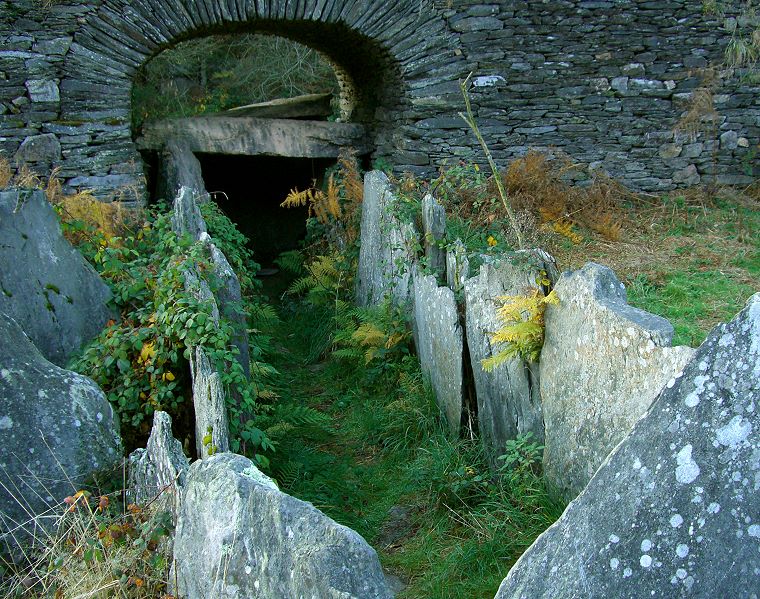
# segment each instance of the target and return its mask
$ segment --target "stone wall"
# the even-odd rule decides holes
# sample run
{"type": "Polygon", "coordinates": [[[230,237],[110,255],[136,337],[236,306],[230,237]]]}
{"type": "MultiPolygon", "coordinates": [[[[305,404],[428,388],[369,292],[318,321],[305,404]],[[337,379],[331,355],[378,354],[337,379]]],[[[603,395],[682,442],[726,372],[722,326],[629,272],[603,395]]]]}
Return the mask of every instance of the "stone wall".
{"type": "Polygon", "coordinates": [[[375,156],[389,159],[398,169],[430,174],[442,162],[481,154],[457,113],[464,106],[457,82],[473,71],[471,97],[481,128],[500,164],[532,147],[557,147],[576,160],[607,171],[637,189],[654,190],[706,181],[717,166],[720,183],[746,183],[748,169],[759,168],[754,153],[760,137],[760,93],[736,77],[722,81],[715,94],[717,130],[691,138],[673,135],[673,128],[699,81],[698,70],[720,59],[730,37],[715,17],[703,15],[699,0],[567,0],[563,2],[478,3],[467,0],[448,2],[334,0],[262,1],[236,0],[173,3],[163,0],[60,0],[47,10],[34,0],[0,0],[0,154],[47,172],[56,165],[69,188],[94,188],[101,196],[129,187],[133,198],[144,198],[143,165],[130,131],[130,97],[132,76],[152,56],[184,39],[237,30],[269,32],[284,35],[322,51],[349,76],[356,91],[357,119],[370,125],[375,156]]]}

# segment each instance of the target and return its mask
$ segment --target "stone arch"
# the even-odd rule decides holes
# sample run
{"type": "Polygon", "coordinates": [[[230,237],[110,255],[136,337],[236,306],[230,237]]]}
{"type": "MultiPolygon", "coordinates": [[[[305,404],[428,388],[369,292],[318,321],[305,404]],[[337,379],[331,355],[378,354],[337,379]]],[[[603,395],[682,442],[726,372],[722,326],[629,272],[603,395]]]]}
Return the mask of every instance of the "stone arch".
{"type": "MultiPolygon", "coordinates": [[[[61,83],[61,120],[54,133],[72,148],[61,162],[61,172],[70,188],[92,188],[101,196],[131,185],[138,199],[145,195],[141,160],[130,136],[130,103],[132,78],[138,69],[155,55],[183,40],[210,35],[249,32],[274,34],[287,37],[324,53],[349,80],[349,86],[356,90],[355,118],[369,125],[376,154],[393,162],[397,151],[403,149],[403,137],[396,133],[411,117],[412,89],[458,78],[465,68],[453,48],[453,40],[439,11],[420,0],[403,0],[391,3],[384,0],[190,0],[104,0],[83,16],[65,60],[61,83]],[[109,150],[89,154],[86,141],[77,151],[77,136],[85,131],[110,140],[109,150]]],[[[403,158],[394,161],[402,166],[403,158]]]]}

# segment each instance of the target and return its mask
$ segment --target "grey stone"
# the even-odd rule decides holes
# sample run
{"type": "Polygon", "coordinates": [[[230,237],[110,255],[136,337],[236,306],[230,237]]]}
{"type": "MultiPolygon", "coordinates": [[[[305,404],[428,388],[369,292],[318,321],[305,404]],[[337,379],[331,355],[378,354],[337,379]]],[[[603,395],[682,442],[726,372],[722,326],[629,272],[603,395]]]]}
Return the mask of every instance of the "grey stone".
{"type": "Polygon", "coordinates": [[[193,187],[181,187],[174,199],[171,219],[173,232],[178,236],[189,235],[190,239],[194,241],[199,241],[202,234],[207,232],[206,224],[203,218],[196,200],[197,192],[193,187]]]}
{"type": "Polygon", "coordinates": [[[388,589],[375,551],[354,531],[336,523],[309,504],[280,492],[274,482],[259,471],[249,459],[233,454],[218,454],[206,460],[196,462],[191,466],[187,479],[174,542],[174,555],[179,594],[188,599],[268,597],[297,598],[389,599],[393,596],[388,589]]]}
{"type": "Polygon", "coordinates": [[[632,597],[753,597],[758,587],[760,518],[760,455],[756,434],[760,424],[760,294],[755,294],[732,322],[715,327],[681,375],[669,380],[649,410],[603,464],[580,496],[570,504],[560,520],[536,540],[510,571],[496,595],[497,599],[517,598],[632,597]]]}
{"type": "Polygon", "coordinates": [[[361,224],[361,245],[356,280],[356,293],[357,303],[362,306],[379,305],[389,296],[397,306],[408,308],[410,304],[411,268],[415,259],[414,248],[417,242],[417,236],[413,224],[401,222],[395,213],[398,203],[386,175],[379,171],[369,171],[365,177],[361,224]]]}
{"type": "Polygon", "coordinates": [[[470,274],[469,261],[466,248],[460,239],[456,239],[450,246],[446,255],[446,267],[447,285],[457,294],[463,289],[465,281],[469,278],[470,274]]]}
{"type": "Polygon", "coordinates": [[[32,102],[46,102],[53,103],[60,102],[60,96],[58,84],[56,81],[46,80],[28,80],[25,84],[32,102]]]}
{"type": "Polygon", "coordinates": [[[241,116],[264,118],[326,118],[332,114],[331,101],[332,93],[316,93],[287,98],[276,99],[264,102],[242,106],[226,110],[223,114],[236,117],[241,116]]]}
{"type": "Polygon", "coordinates": [[[669,347],[674,330],[667,320],[627,305],[624,287],[609,268],[590,263],[577,271],[564,273],[554,288],[560,304],[547,307],[545,315],[545,340],[540,362],[540,386],[546,435],[545,441],[544,468],[547,479],[571,498],[581,491],[608,454],[628,433],[636,422],[647,410],[667,381],[682,370],[695,351],[687,347],[669,347]]]}
{"type": "MultiPolygon", "coordinates": [[[[207,458],[214,453],[229,451],[230,441],[225,389],[221,375],[209,357],[203,346],[194,346],[190,348],[190,363],[195,420],[196,452],[201,459],[207,458]]],[[[194,270],[185,270],[184,275],[186,289],[199,301],[210,306],[211,318],[218,323],[219,319],[219,310],[213,294],[207,282],[194,270]]]]}
{"type": "MultiPolygon", "coordinates": [[[[181,188],[187,188],[194,201],[198,203],[209,201],[210,197],[205,188],[200,163],[187,144],[171,138],[163,148],[160,154],[159,174],[156,192],[159,198],[167,200],[177,198],[181,188]]],[[[183,202],[189,201],[185,198],[183,202]]]]}
{"type": "Polygon", "coordinates": [[[690,164],[686,167],[673,173],[673,182],[684,184],[689,186],[696,185],[700,182],[701,178],[696,166],[694,164],[690,164]]]}
{"type": "Polygon", "coordinates": [[[128,482],[127,489],[130,502],[140,505],[155,504],[161,510],[169,510],[176,515],[190,462],[184,454],[181,443],[173,437],[171,416],[164,411],[155,411],[152,429],[146,447],[138,449],[131,453],[128,460],[128,482]]]}
{"type": "Polygon", "coordinates": [[[482,361],[496,354],[501,348],[492,347],[490,336],[502,326],[496,311],[501,305],[499,298],[506,295],[520,295],[536,289],[542,270],[551,281],[556,280],[557,273],[553,258],[539,249],[505,255],[494,259],[487,257],[478,274],[464,283],[466,326],[466,339],[472,366],[478,409],[478,419],[481,436],[488,455],[493,460],[504,452],[505,443],[521,434],[532,433],[537,441],[542,442],[544,435],[541,399],[539,390],[537,365],[518,359],[509,360],[488,373],[482,368],[482,361]]]}
{"type": "Polygon", "coordinates": [[[26,137],[15,154],[15,158],[18,163],[44,162],[50,163],[61,159],[61,145],[55,134],[43,134],[26,137]]]}
{"type": "Polygon", "coordinates": [[[431,194],[427,194],[423,197],[422,204],[422,219],[424,246],[425,256],[427,260],[427,265],[430,270],[440,276],[445,274],[446,262],[446,254],[441,245],[445,236],[446,224],[446,218],[445,209],[436,200],[431,194]]]}
{"type": "Polygon", "coordinates": [[[659,150],[659,154],[661,158],[666,159],[674,158],[680,155],[683,149],[683,146],[673,143],[667,143],[660,146],[659,150]]]}
{"type": "Polygon", "coordinates": [[[234,330],[232,341],[238,351],[236,359],[242,368],[246,378],[250,377],[250,361],[247,328],[247,316],[243,308],[243,299],[239,279],[223,253],[213,242],[211,237],[206,233],[200,235],[201,242],[205,244],[209,251],[212,267],[210,274],[214,290],[214,294],[220,313],[232,326],[234,330]]]}
{"type": "Polygon", "coordinates": [[[736,131],[726,131],[720,135],[720,145],[722,149],[733,150],[738,147],[738,143],[739,137],[736,131]]]}
{"type": "Polygon", "coordinates": [[[42,191],[16,190],[0,192],[0,310],[14,318],[47,359],[61,366],[88,341],[98,335],[107,322],[117,316],[107,305],[111,297],[109,288],[75,248],[63,237],[57,217],[42,191]]]}
{"type": "Polygon", "coordinates": [[[447,287],[439,287],[435,275],[424,275],[417,266],[413,274],[413,322],[416,348],[422,371],[430,380],[439,407],[447,422],[449,432],[454,439],[459,435],[463,404],[463,337],[454,292],[447,287]]]}
{"type": "Polygon", "coordinates": [[[218,116],[192,117],[151,122],[145,125],[137,142],[139,149],[161,149],[171,138],[187,145],[192,152],[217,153],[236,155],[266,155],[305,158],[336,157],[345,146],[353,147],[359,154],[369,153],[370,149],[365,126],[354,123],[346,123],[251,117],[218,116]]]}
{"type": "Polygon", "coordinates": [[[96,474],[110,475],[122,459],[122,450],[118,421],[104,394],[92,380],[76,373],[59,368],[44,358],[13,318],[0,310],[0,454],[0,539],[11,546],[31,535],[41,526],[52,525],[64,498],[85,487],[96,474]]]}

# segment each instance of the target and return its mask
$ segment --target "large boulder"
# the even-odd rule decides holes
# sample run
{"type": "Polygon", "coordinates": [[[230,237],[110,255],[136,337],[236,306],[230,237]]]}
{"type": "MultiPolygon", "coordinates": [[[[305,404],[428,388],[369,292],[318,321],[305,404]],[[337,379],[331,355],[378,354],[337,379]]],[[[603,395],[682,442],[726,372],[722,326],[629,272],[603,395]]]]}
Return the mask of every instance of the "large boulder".
{"type": "Polygon", "coordinates": [[[118,422],[104,394],[92,380],[76,373],[62,369],[46,360],[12,318],[0,311],[0,438],[0,538],[9,543],[33,532],[37,524],[35,518],[57,505],[67,496],[84,487],[96,473],[111,471],[120,464],[122,449],[118,422]]]}
{"type": "Polygon", "coordinates": [[[0,192],[0,292],[0,310],[11,316],[21,327],[44,356],[57,365],[64,366],[70,357],[88,341],[98,335],[109,319],[114,318],[114,314],[107,304],[111,297],[109,288],[75,248],[62,235],[58,218],[42,191],[14,190],[0,192]]]}
{"type": "Polygon", "coordinates": [[[187,599],[206,599],[212,597],[241,598],[317,598],[370,599],[391,597],[376,553],[356,532],[336,523],[309,504],[280,492],[274,482],[259,471],[248,458],[232,454],[218,454],[208,459],[196,462],[191,466],[187,479],[174,542],[175,567],[179,593],[187,599]]]}
{"type": "Polygon", "coordinates": [[[591,262],[578,271],[564,273],[554,288],[560,304],[548,306],[545,316],[545,341],[540,361],[540,385],[546,434],[544,461],[545,473],[550,482],[571,498],[580,492],[609,453],[627,434],[647,409],[668,380],[681,371],[695,351],[687,347],[670,347],[673,329],[667,320],[628,305],[624,287],[609,268],[591,262]]]}
{"type": "Polygon", "coordinates": [[[155,411],[152,429],[146,447],[137,449],[130,454],[128,461],[128,483],[129,501],[140,505],[157,504],[160,509],[169,509],[175,514],[190,464],[183,451],[181,443],[173,437],[171,416],[164,411],[155,411]]]}
{"type": "Polygon", "coordinates": [[[500,348],[492,345],[490,337],[503,326],[496,312],[503,302],[499,298],[506,295],[521,295],[535,291],[543,278],[556,279],[556,273],[553,258],[540,250],[529,250],[501,256],[496,258],[485,256],[478,275],[464,281],[467,346],[469,350],[477,399],[479,428],[485,448],[492,461],[504,452],[506,442],[530,432],[539,443],[544,437],[541,399],[539,394],[538,367],[521,359],[509,360],[488,373],[483,369],[482,361],[498,353],[500,348]]]}
{"type": "Polygon", "coordinates": [[[760,294],[756,294],[730,323],[715,328],[680,375],[669,380],[644,417],[606,459],[580,496],[568,506],[561,519],[540,536],[509,572],[496,595],[497,599],[517,598],[648,597],[757,597],[760,566],[760,450],[757,437],[760,423],[760,294]]]}
{"type": "Polygon", "coordinates": [[[439,407],[446,419],[450,434],[455,437],[459,434],[463,405],[463,332],[460,324],[457,305],[453,291],[447,287],[438,287],[436,275],[426,275],[416,266],[413,276],[413,325],[416,347],[422,371],[430,380],[439,407]]]}
{"type": "Polygon", "coordinates": [[[399,214],[400,205],[392,190],[387,176],[379,171],[371,171],[365,175],[361,225],[361,245],[356,280],[356,301],[361,306],[379,305],[389,296],[395,305],[408,309],[410,304],[412,266],[415,260],[415,247],[417,243],[417,235],[412,223],[402,221],[399,214]]]}

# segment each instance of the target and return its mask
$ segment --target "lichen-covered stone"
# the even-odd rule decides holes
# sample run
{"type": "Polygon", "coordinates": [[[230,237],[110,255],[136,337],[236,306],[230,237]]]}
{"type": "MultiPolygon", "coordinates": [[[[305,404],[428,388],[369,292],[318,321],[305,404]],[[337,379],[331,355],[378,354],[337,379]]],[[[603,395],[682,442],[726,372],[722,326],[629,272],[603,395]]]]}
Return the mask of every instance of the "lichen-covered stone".
{"type": "Polygon", "coordinates": [[[109,319],[116,317],[107,304],[111,297],[109,288],[83,257],[62,235],[58,219],[42,191],[16,190],[0,192],[0,305],[0,309],[15,319],[46,359],[63,367],[70,357],[88,341],[98,335],[109,319]]]}
{"type": "Polygon", "coordinates": [[[717,597],[756,597],[760,570],[760,451],[757,440],[760,423],[760,294],[756,294],[733,320],[714,329],[679,376],[669,380],[647,413],[638,421],[629,435],[610,454],[579,497],[569,505],[562,518],[537,539],[510,571],[496,595],[497,599],[569,599],[579,597],[695,597],[709,599],[717,597]]]}
{"type": "Polygon", "coordinates": [[[502,454],[506,443],[521,434],[532,433],[536,441],[542,441],[544,437],[541,398],[539,392],[537,365],[518,359],[509,360],[487,373],[482,366],[482,361],[498,353],[500,348],[492,346],[490,336],[503,326],[496,313],[502,302],[497,298],[507,295],[521,295],[535,290],[544,276],[553,281],[556,277],[556,268],[551,257],[540,250],[531,250],[492,258],[484,255],[486,262],[480,266],[479,274],[467,280],[464,285],[467,344],[471,361],[477,398],[479,430],[486,450],[492,460],[502,454]]]}
{"type": "Polygon", "coordinates": [[[424,275],[417,266],[413,275],[413,323],[417,352],[423,373],[429,378],[439,407],[445,417],[450,434],[455,437],[459,434],[462,416],[463,398],[463,333],[459,321],[458,309],[453,291],[447,287],[439,287],[435,275],[424,275]]]}
{"type": "Polygon", "coordinates": [[[181,236],[188,235],[192,241],[196,241],[200,240],[201,235],[207,232],[207,227],[199,208],[197,200],[197,190],[192,187],[182,186],[174,197],[172,214],[171,217],[172,229],[176,235],[181,236]]]}
{"type": "Polygon", "coordinates": [[[627,305],[624,287],[609,268],[591,262],[578,271],[563,274],[554,289],[560,304],[548,306],[545,316],[545,340],[540,362],[540,385],[546,434],[545,442],[544,467],[547,478],[571,499],[580,492],[607,455],[626,435],[646,410],[668,380],[681,371],[695,351],[687,347],[669,347],[674,330],[667,320],[627,305]]]}
{"type": "Polygon", "coordinates": [[[179,594],[188,599],[270,597],[297,598],[388,599],[392,596],[386,585],[376,552],[355,531],[336,523],[309,504],[280,492],[273,481],[259,471],[248,458],[232,454],[218,454],[206,460],[196,462],[191,466],[187,479],[174,542],[174,555],[179,594]]]}
{"type": "Polygon", "coordinates": [[[96,473],[108,474],[121,463],[122,451],[118,420],[104,394],[92,380],[76,373],[59,368],[44,358],[13,318],[0,311],[0,451],[0,541],[11,544],[34,532],[43,520],[34,523],[34,518],[60,506],[64,498],[84,487],[96,473]]]}
{"type": "Polygon", "coordinates": [[[164,411],[155,411],[152,429],[146,447],[138,449],[130,454],[128,462],[128,485],[129,501],[141,505],[157,505],[159,509],[168,509],[176,514],[178,510],[178,504],[190,464],[183,451],[181,443],[172,436],[172,417],[164,411]]]}
{"type": "Polygon", "coordinates": [[[359,306],[380,305],[389,296],[395,305],[408,309],[410,305],[411,279],[411,271],[415,258],[414,248],[417,243],[417,235],[412,223],[402,222],[396,212],[399,206],[386,175],[379,171],[371,171],[365,175],[364,196],[362,204],[361,235],[361,246],[356,281],[356,298],[359,306]]]}

